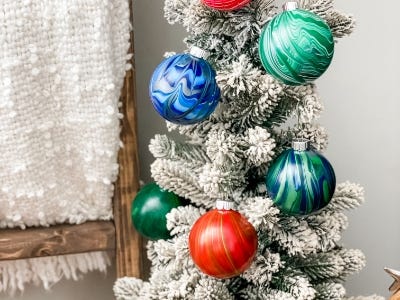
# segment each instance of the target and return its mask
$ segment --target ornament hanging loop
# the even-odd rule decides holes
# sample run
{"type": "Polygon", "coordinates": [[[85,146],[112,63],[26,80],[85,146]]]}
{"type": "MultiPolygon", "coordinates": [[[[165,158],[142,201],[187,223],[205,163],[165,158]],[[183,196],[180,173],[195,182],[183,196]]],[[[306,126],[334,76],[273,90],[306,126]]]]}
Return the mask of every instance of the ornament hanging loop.
{"type": "Polygon", "coordinates": [[[287,11],[294,10],[299,8],[299,6],[298,2],[294,1],[290,1],[288,2],[284,3],[282,7],[283,11],[287,11]]]}
{"type": "Polygon", "coordinates": [[[219,210],[233,210],[235,206],[234,202],[230,201],[221,200],[217,200],[216,203],[216,208],[219,210]]]}
{"type": "Polygon", "coordinates": [[[209,53],[205,50],[201,48],[196,46],[192,46],[189,53],[193,56],[197,57],[198,58],[207,59],[209,55],[209,53]]]}
{"type": "Polygon", "coordinates": [[[296,151],[304,151],[308,150],[309,146],[309,140],[304,138],[296,138],[292,140],[292,148],[296,151]]]}

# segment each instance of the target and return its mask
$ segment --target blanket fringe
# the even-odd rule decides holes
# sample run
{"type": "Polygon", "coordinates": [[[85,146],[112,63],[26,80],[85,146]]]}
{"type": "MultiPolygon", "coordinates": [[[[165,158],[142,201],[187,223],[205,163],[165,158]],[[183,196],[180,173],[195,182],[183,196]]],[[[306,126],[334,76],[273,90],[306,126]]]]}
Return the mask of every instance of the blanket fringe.
{"type": "Polygon", "coordinates": [[[58,256],[34,258],[0,262],[0,292],[6,293],[13,295],[18,291],[22,292],[27,284],[32,282],[36,285],[42,285],[47,290],[63,278],[77,280],[85,273],[96,270],[102,272],[106,272],[111,263],[108,252],[95,252],[58,256]]]}

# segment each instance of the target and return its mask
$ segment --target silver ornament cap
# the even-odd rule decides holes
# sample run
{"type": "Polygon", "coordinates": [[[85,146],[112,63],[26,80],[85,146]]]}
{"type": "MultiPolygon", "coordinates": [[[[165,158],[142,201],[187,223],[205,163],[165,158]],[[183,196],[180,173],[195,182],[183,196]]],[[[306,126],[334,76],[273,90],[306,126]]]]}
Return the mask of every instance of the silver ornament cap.
{"type": "Polygon", "coordinates": [[[205,50],[196,46],[192,46],[189,53],[193,56],[197,57],[198,58],[207,59],[209,55],[209,53],[205,50]]]}
{"type": "Polygon", "coordinates": [[[299,8],[298,2],[294,1],[289,1],[282,5],[283,11],[287,11],[294,10],[299,8]]]}
{"type": "Polygon", "coordinates": [[[308,150],[309,146],[309,141],[308,139],[300,138],[296,138],[292,140],[292,148],[296,151],[304,151],[308,150]]]}
{"type": "Polygon", "coordinates": [[[218,200],[216,202],[216,208],[220,210],[233,210],[235,205],[234,206],[234,202],[230,201],[218,200]]]}

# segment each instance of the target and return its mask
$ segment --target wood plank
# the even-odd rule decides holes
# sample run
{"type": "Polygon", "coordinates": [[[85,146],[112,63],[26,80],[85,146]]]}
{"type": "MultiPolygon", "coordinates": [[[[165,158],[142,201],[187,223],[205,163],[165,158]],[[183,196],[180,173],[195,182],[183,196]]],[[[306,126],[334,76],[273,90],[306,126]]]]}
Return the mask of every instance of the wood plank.
{"type": "MultiPolygon", "coordinates": [[[[116,257],[117,277],[122,277],[126,276],[135,277],[140,277],[142,274],[142,239],[132,226],[130,213],[132,200],[135,196],[139,188],[138,174],[139,166],[137,147],[136,105],[136,96],[134,58],[132,58],[131,63],[133,67],[127,72],[121,96],[121,101],[123,105],[121,111],[124,115],[122,122],[121,136],[124,146],[119,153],[119,160],[120,168],[119,175],[114,196],[114,216],[116,231],[116,257]]],[[[133,40],[133,31],[131,31],[131,39],[130,53],[134,54],[133,40]]],[[[131,15],[131,23],[133,23],[132,14],[132,1],[130,1],[131,15]]]]}
{"type": "Polygon", "coordinates": [[[115,228],[113,222],[100,221],[88,222],[77,225],[57,225],[49,227],[29,228],[25,230],[17,229],[2,229],[0,232],[0,260],[8,260],[28,258],[69,254],[73,254],[94,251],[111,250],[115,249],[115,228]]]}

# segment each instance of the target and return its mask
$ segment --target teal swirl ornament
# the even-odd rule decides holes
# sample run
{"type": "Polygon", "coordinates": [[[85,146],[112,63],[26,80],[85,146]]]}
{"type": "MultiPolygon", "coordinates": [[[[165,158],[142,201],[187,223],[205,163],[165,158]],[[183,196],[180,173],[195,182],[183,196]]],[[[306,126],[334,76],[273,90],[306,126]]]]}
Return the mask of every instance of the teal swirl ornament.
{"type": "Polygon", "coordinates": [[[263,30],[259,42],[259,55],[262,63],[266,71],[275,78],[289,85],[301,85],[313,81],[322,75],[328,68],[332,60],[334,52],[334,42],[332,33],[330,27],[322,18],[311,12],[303,10],[297,8],[297,2],[289,2],[284,5],[284,11],[273,18],[263,30]]]}
{"type": "Polygon", "coordinates": [[[295,139],[292,144],[292,148],[285,151],[272,163],[268,170],[266,177],[266,186],[269,195],[277,207],[283,212],[290,215],[307,215],[315,212],[323,208],[328,205],[333,195],[336,184],[336,180],[334,171],[330,163],[325,157],[318,153],[308,149],[308,141],[303,139],[295,139]]]}
{"type": "Polygon", "coordinates": [[[216,73],[210,64],[204,59],[206,52],[199,48],[193,47],[189,54],[185,53],[175,55],[166,59],[160,63],[153,73],[150,83],[149,88],[150,97],[154,107],[159,114],[168,121],[181,125],[194,124],[202,121],[209,117],[218,104],[220,97],[220,90],[215,79],[216,73]]]}

